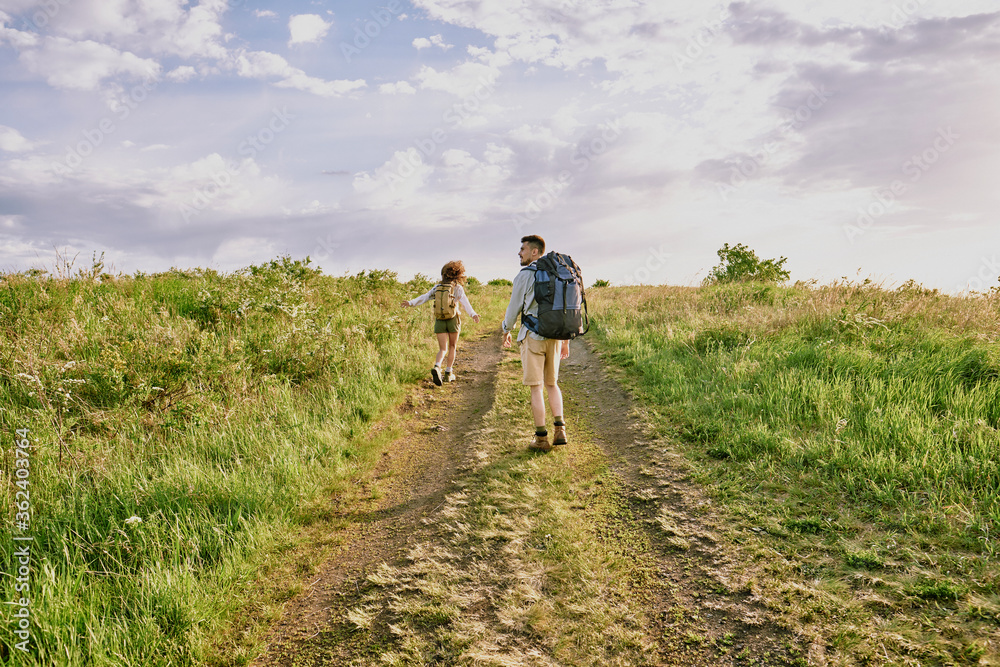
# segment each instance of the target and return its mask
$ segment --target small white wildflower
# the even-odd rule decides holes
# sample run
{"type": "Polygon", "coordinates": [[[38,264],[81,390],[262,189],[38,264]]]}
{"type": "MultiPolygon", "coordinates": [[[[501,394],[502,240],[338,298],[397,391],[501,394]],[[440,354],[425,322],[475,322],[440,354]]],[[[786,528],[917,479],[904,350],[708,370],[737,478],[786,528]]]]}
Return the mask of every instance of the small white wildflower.
{"type": "Polygon", "coordinates": [[[138,516],[133,515],[127,519],[123,522],[127,525],[132,525],[142,523],[143,519],[138,516]]]}

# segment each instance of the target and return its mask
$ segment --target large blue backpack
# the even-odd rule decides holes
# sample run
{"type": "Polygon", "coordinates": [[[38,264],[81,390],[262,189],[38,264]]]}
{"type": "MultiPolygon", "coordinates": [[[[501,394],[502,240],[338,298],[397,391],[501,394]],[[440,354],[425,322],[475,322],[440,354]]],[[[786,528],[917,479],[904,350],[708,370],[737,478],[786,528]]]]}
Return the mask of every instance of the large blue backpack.
{"type": "Polygon", "coordinates": [[[528,315],[522,312],[522,324],[540,336],[551,339],[570,340],[589,331],[589,319],[587,314],[584,285],[580,268],[568,255],[550,252],[537,260],[533,265],[521,270],[533,270],[535,274],[534,295],[538,305],[537,317],[528,315]]]}

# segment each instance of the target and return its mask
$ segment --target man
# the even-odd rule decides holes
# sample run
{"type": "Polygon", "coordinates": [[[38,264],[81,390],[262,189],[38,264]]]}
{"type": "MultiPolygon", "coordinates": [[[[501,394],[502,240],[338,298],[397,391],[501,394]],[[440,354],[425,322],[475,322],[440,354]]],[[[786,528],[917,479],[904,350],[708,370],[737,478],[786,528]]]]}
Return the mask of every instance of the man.
{"type": "MultiPolygon", "coordinates": [[[[567,444],[561,392],[557,384],[560,360],[569,357],[569,340],[546,339],[527,328],[522,322],[518,336],[523,372],[523,384],[530,387],[532,412],[535,426],[535,437],[529,448],[533,450],[547,452],[555,446],[567,444]],[[553,442],[549,442],[546,426],[545,396],[543,392],[543,384],[554,419],[553,442]]],[[[538,305],[534,296],[535,271],[533,265],[545,252],[545,241],[536,234],[522,237],[518,254],[522,268],[513,281],[512,294],[502,325],[504,335],[503,348],[511,348],[511,331],[519,314],[538,316],[538,305]]]]}

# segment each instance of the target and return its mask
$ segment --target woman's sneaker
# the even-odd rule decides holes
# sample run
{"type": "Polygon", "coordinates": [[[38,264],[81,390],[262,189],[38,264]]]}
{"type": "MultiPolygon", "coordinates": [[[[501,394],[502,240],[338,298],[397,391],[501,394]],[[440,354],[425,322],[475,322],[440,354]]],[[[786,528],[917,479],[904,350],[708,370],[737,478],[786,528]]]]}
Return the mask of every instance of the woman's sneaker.
{"type": "Polygon", "coordinates": [[[445,381],[448,382],[455,382],[457,379],[456,375],[452,372],[448,372],[446,375],[445,381]]]}
{"type": "Polygon", "coordinates": [[[438,366],[434,366],[431,371],[431,375],[434,383],[438,386],[442,386],[442,377],[441,370],[438,366]]]}

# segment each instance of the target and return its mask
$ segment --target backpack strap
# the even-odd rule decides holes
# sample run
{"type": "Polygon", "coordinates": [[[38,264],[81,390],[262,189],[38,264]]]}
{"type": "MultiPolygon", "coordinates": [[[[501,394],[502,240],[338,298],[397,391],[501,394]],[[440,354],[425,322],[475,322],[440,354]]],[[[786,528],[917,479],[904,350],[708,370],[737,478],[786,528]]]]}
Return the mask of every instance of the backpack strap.
{"type": "MultiPolygon", "coordinates": [[[[525,311],[527,305],[527,301],[522,301],[521,308],[521,320],[522,326],[526,327],[528,330],[537,334],[537,329],[538,324],[536,316],[528,315],[525,311]]],[[[537,267],[534,262],[522,268],[521,272],[528,270],[533,274],[537,272],[537,267]]],[[[534,299],[534,284],[525,292],[525,300],[530,293],[532,301],[534,299]]]]}

